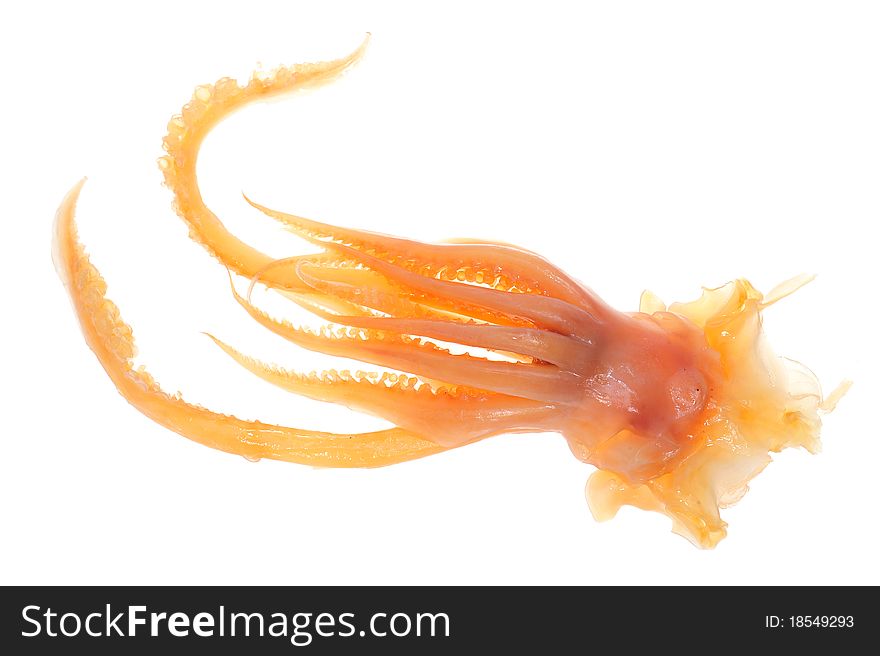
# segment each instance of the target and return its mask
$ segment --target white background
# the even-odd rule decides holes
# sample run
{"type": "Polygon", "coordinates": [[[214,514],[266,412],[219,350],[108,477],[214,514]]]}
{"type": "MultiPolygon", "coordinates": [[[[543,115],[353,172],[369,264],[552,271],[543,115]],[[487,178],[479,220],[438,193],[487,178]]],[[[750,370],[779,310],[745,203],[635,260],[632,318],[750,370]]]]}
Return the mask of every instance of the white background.
{"type": "Polygon", "coordinates": [[[880,16],[875,2],[761,2],[433,3],[240,2],[22,3],[5,7],[0,27],[3,256],[3,448],[0,457],[0,583],[413,583],[878,583],[877,274],[876,225],[880,216],[880,16]],[[332,471],[266,461],[256,464],[197,445],[153,424],[122,401],[87,348],[50,262],[50,228],[56,204],[77,178],[88,175],[78,216],[82,237],[141,346],[140,359],[166,388],[219,411],[300,427],[346,430],[381,426],[381,421],[287,395],[242,371],[199,333],[207,329],[251,354],[303,369],[329,364],[327,359],[300,351],[256,326],[229,298],[224,269],[188,238],[156,166],[166,122],[199,83],[248,74],[254,66],[337,58],[354,48],[367,30],[374,35],[366,60],[334,86],[241,111],[214,131],[203,149],[200,171],[205,198],[237,235],[279,257],[303,251],[303,244],[245,205],[240,191],[269,206],[327,221],[422,239],[475,236],[517,243],[546,255],[621,309],[633,310],[644,286],[668,300],[688,300],[706,286],[745,276],[763,290],[801,271],[819,273],[817,281],[766,313],[766,328],[777,351],[808,364],[829,389],[846,376],[857,383],[825,425],[823,454],[784,453],[757,479],[742,503],[724,513],[731,535],[715,551],[701,552],[670,532],[668,518],[627,509],[606,525],[593,522],[582,494],[591,468],[575,460],[558,435],[505,436],[421,461],[370,471],[332,471]]]}

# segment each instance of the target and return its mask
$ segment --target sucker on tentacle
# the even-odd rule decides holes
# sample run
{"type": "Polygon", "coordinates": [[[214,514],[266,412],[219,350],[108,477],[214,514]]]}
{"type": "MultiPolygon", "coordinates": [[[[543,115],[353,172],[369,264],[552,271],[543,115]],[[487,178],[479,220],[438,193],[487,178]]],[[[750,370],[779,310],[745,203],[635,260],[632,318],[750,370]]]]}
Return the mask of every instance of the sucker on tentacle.
{"type": "Polygon", "coordinates": [[[578,376],[572,372],[539,363],[531,364],[490,360],[466,354],[454,355],[430,342],[388,332],[358,328],[325,328],[319,336],[270,317],[253,306],[234,292],[235,298],[257,321],[277,334],[302,347],[332,355],[356,359],[377,365],[439,379],[451,383],[541,401],[577,401],[581,395],[578,376]]]}
{"type": "Polygon", "coordinates": [[[83,182],[72,189],[58,209],[54,238],[56,267],[70,295],[86,341],[121,394],[146,416],[192,440],[235,454],[332,467],[372,467],[412,460],[502,433],[559,432],[577,458],[598,468],[586,485],[590,507],[597,519],[611,518],[624,503],[667,514],[675,530],[701,547],[714,547],[727,533],[719,509],[738,500],[775,451],[798,446],[817,451],[821,412],[831,410],[846,386],[823,400],[816,378],[801,366],[773,355],[762,336],[761,311],[809,281],[799,276],[763,296],[743,279],[704,292],[699,300],[667,306],[650,292],[643,293],[638,313],[617,312],[585,286],[537,254],[509,244],[464,239],[432,244],[332,225],[270,209],[244,197],[249,204],[321,250],[316,254],[274,259],[234,237],[202,200],[196,175],[198,152],[205,137],[223,118],[247,103],[333,80],[361,58],[367,42],[342,60],[280,68],[242,84],[228,78],[197,88],[192,99],[169,124],[160,165],[177,212],[190,227],[190,235],[227,268],[232,297],[257,323],[297,346],[330,355],[363,361],[392,371],[345,371],[301,372],[258,361],[209,333],[215,344],[246,370],[290,392],[379,416],[396,425],[386,430],[350,435],[284,427],[222,415],[166,394],[145,370],[135,367],[133,333],[105,294],[107,286],[78,241],[73,213],[83,182]],[[298,327],[255,306],[250,292],[259,283],[330,323],[318,329],[298,327]],[[232,273],[251,282],[246,294],[238,293],[232,273]]]}
{"type": "Polygon", "coordinates": [[[255,202],[245,195],[245,199],[250,205],[286,226],[290,231],[319,245],[333,242],[386,260],[419,274],[451,282],[460,281],[474,282],[502,291],[515,291],[551,295],[586,309],[602,306],[601,300],[564,272],[539,255],[511,245],[467,240],[451,240],[458,243],[427,244],[376,233],[342,228],[270,209],[255,202]]]}
{"type": "MultiPolygon", "coordinates": [[[[318,87],[338,77],[361,58],[369,41],[369,34],[359,48],[346,57],[333,61],[282,66],[269,73],[254,74],[244,86],[230,78],[222,78],[213,84],[197,86],[192,98],[177,115],[170,120],[163,144],[167,154],[159,159],[159,165],[174,196],[173,206],[180,217],[189,225],[191,238],[202,245],[229,269],[248,278],[272,262],[272,258],[243,242],[229,232],[218,218],[204,203],[197,183],[196,168],[199,151],[205,137],[211,129],[233,112],[251,102],[268,99],[289,91],[318,87]]],[[[302,287],[291,270],[281,269],[273,272],[272,276],[265,280],[281,288],[296,290],[302,287]]]]}
{"type": "Polygon", "coordinates": [[[373,467],[397,463],[444,451],[444,447],[398,428],[359,434],[340,434],[291,428],[254,421],[246,421],[187,403],[181,398],[167,394],[143,368],[135,368],[133,361],[136,352],[132,330],[122,319],[116,305],[106,297],[106,284],[78,240],[74,218],[75,206],[85,179],[68,193],[57,211],[53,243],[53,258],[58,272],[70,295],[86,341],[121,394],[140,411],[158,423],[188,438],[214,448],[254,459],[267,458],[318,466],[347,467],[373,467]]]}

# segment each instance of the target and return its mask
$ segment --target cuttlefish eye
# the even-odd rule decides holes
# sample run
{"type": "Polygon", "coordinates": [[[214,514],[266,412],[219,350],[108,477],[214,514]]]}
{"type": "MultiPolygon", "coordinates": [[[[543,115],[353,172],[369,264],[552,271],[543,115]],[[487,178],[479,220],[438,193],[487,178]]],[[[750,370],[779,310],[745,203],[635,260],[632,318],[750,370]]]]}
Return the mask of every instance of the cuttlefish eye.
{"type": "Polygon", "coordinates": [[[672,375],[667,383],[667,387],[673,410],[673,418],[679,420],[690,417],[703,410],[708,396],[707,383],[705,376],[698,370],[693,368],[683,368],[678,370],[672,375]]]}
{"type": "MultiPolygon", "coordinates": [[[[654,297],[643,297],[643,311],[629,315],[611,308],[591,290],[536,253],[509,244],[470,240],[431,244],[335,226],[247,202],[320,251],[276,260],[232,235],[202,199],[195,169],[204,136],[230,113],[251,102],[332,80],[359,60],[367,43],[342,60],[280,68],[240,84],[229,77],[197,88],[191,100],[170,120],[159,165],[174,197],[173,207],[190,228],[190,235],[228,270],[232,299],[259,324],[302,348],[369,363],[377,370],[302,372],[257,361],[216,337],[209,336],[227,354],[252,373],[287,391],[383,417],[395,427],[374,432],[343,434],[246,421],[185,402],[180,395],[168,395],[142,367],[134,367],[134,339],[77,236],[74,215],[82,181],[70,191],[57,211],[54,248],[56,267],[70,295],[85,338],[121,394],[148,418],[192,440],[252,460],[267,458],[325,467],[378,467],[426,456],[502,433],[553,432],[563,434],[578,458],[599,468],[587,485],[596,518],[608,518],[624,502],[671,516],[675,529],[702,547],[713,547],[726,533],[718,513],[766,463],[767,452],[790,446],[817,447],[819,387],[799,380],[796,395],[787,383],[783,365],[760,345],[760,295],[744,280],[705,293],[697,302],[666,307],[654,297]],[[328,323],[320,328],[296,327],[261,310],[240,289],[245,281],[271,289],[328,323]]],[[[799,283],[781,287],[773,301],[791,292],[799,283]]]]}

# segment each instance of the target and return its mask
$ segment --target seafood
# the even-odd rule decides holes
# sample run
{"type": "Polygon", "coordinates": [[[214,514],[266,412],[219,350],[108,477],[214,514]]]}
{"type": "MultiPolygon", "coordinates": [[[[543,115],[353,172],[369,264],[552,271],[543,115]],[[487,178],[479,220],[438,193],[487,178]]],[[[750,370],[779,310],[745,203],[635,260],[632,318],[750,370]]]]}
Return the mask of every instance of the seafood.
{"type": "Polygon", "coordinates": [[[610,519],[624,503],[670,516],[674,530],[701,547],[714,547],[727,533],[719,509],[740,499],[749,481],[770,462],[770,453],[791,447],[819,450],[820,412],[830,410],[845,387],[823,400],[817,380],[806,368],[774,355],[762,337],[761,311],[810,280],[802,275],[763,295],[744,279],[706,290],[697,301],[667,305],[646,291],[637,312],[617,312],[581,283],[533,252],[507,244],[466,239],[434,244],[333,226],[246,201],[321,252],[276,260],[236,238],[204,203],[198,187],[196,164],[202,140],[224,116],[250,102],[331,81],[361,58],[366,44],[342,60],[280,68],[241,84],[230,78],[197,88],[191,101],[170,121],[159,166],[174,197],[174,209],[189,226],[191,236],[230,271],[231,297],[260,325],[303,348],[369,363],[383,370],[304,373],[258,361],[211,335],[220,349],[258,377],[291,392],[383,417],[395,427],[363,434],[339,434],[280,426],[220,414],[166,393],[142,367],[136,367],[133,334],[106,293],[106,284],[78,240],[74,215],[83,180],[68,193],[56,215],[53,255],[87,342],[122,395],[140,411],[163,426],[202,444],[252,459],[269,458],[326,467],[378,467],[426,456],[502,433],[558,431],[577,458],[596,467],[586,487],[589,504],[596,519],[610,519]],[[271,316],[251,302],[251,291],[257,283],[280,294],[329,323],[319,330],[301,327],[271,316]],[[251,281],[247,294],[237,290],[233,274],[251,281]]]}

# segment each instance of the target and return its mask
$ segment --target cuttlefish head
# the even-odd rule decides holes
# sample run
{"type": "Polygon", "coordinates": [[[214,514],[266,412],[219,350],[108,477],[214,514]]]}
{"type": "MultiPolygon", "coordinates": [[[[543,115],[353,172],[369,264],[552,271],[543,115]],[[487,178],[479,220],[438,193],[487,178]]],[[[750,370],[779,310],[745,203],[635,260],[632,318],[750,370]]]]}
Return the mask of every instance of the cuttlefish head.
{"type": "Polygon", "coordinates": [[[601,328],[596,354],[584,376],[585,401],[572,413],[570,424],[562,430],[576,456],[601,469],[616,472],[632,483],[643,483],[668,471],[696,448],[699,426],[721,377],[718,354],[706,342],[701,329],[685,318],[665,310],[651,313],[619,314],[601,328]]]}
{"type": "MultiPolygon", "coordinates": [[[[700,338],[690,346],[705,345],[694,351],[693,367],[681,369],[681,384],[670,378],[667,383],[679,400],[672,403],[673,413],[679,408],[684,412],[681,421],[672,425],[665,442],[670,445],[669,456],[651,474],[650,466],[637,471],[600,462],[586,489],[592,511],[598,520],[612,518],[623,504],[664,513],[673,520],[673,530],[701,547],[712,548],[726,535],[726,523],[720,518],[720,509],[738,501],[748,489],[748,482],[771,461],[770,453],[791,447],[802,447],[813,453],[819,449],[820,411],[831,407],[823,398],[817,378],[804,366],[773,354],[763,337],[761,311],[810,280],[804,276],[780,285],[765,297],[746,280],[738,280],[715,289],[705,289],[698,300],[664,306],[651,294],[643,296],[642,311],[665,327],[689,326],[690,340],[697,331],[700,338]]],[[[637,430],[614,438],[632,444],[661,444],[665,443],[637,430]]]]}

